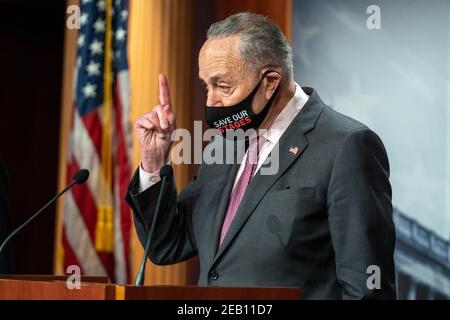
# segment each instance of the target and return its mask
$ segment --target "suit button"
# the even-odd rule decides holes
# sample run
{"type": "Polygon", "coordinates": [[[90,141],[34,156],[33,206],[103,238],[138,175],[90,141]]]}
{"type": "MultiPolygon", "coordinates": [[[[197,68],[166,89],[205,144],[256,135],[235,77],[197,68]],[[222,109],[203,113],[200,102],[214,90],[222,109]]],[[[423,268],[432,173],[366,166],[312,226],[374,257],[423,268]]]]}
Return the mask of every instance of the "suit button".
{"type": "Polygon", "coordinates": [[[219,276],[217,272],[217,271],[214,270],[209,272],[209,276],[210,280],[217,280],[219,276]]]}

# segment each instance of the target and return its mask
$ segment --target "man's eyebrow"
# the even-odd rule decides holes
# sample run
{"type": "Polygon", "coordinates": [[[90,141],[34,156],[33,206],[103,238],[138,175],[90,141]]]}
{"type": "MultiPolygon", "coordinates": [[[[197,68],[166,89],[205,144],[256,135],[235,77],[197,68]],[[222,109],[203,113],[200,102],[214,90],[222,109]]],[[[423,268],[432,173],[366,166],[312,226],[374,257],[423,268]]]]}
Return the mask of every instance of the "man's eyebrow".
{"type": "MultiPolygon", "coordinates": [[[[231,79],[228,79],[228,78],[227,75],[223,74],[218,74],[211,76],[207,81],[211,83],[215,83],[221,80],[223,80],[223,78],[227,78],[226,80],[229,81],[231,81],[231,79]]],[[[200,81],[205,82],[205,80],[204,80],[199,76],[200,81]]]]}

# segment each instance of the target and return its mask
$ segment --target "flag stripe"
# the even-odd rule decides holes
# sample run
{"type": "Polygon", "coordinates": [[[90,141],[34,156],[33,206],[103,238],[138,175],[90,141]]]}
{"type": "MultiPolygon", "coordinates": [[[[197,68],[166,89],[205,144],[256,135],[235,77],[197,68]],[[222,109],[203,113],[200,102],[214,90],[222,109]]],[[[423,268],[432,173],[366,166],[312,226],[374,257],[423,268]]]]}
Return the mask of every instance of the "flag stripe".
{"type": "MultiPolygon", "coordinates": [[[[86,226],[89,235],[93,243],[95,243],[95,231],[96,227],[97,207],[92,194],[85,183],[80,185],[77,185],[72,188],[69,193],[72,194],[73,200],[86,226]]],[[[72,161],[69,165],[68,170],[68,180],[80,169],[75,159],[72,159],[72,161]]]]}
{"type": "MultiPolygon", "coordinates": [[[[65,228],[63,230],[62,238],[62,242],[64,249],[64,266],[68,267],[69,266],[79,266],[82,274],[84,273],[80,265],[80,263],[72,249],[73,248],[69,245],[70,243],[67,239],[65,228]]],[[[66,270],[63,271],[66,272],[66,270]]]]}
{"type": "MultiPolygon", "coordinates": [[[[116,186],[116,197],[117,216],[121,230],[121,235],[123,239],[123,254],[125,257],[129,256],[131,221],[131,214],[130,209],[123,196],[120,195],[125,195],[127,191],[127,187],[131,177],[131,170],[128,150],[125,137],[127,136],[125,132],[123,132],[129,128],[129,123],[123,121],[123,111],[124,107],[121,91],[119,87],[121,86],[121,82],[119,80],[115,92],[116,128],[118,139],[116,161],[119,165],[116,171],[118,173],[115,178],[116,186]]],[[[129,266],[126,262],[124,268],[129,272],[129,266]]]]}
{"type": "Polygon", "coordinates": [[[73,175],[81,168],[87,168],[90,172],[90,177],[86,184],[76,186],[69,192],[65,203],[63,242],[65,255],[64,263],[78,263],[85,275],[108,275],[112,282],[127,283],[130,277],[129,266],[131,218],[130,209],[124,199],[127,185],[131,177],[131,128],[129,120],[129,93],[127,53],[126,47],[128,18],[128,0],[115,0],[106,2],[84,1],[80,3],[83,21],[78,36],[77,63],[74,73],[74,88],[75,94],[71,136],[67,164],[67,178],[70,182],[73,175]],[[104,113],[104,95],[112,91],[112,114],[104,113]],[[112,142],[112,154],[102,157],[103,141],[112,142]],[[114,127],[110,141],[103,136],[107,130],[102,126],[110,122],[114,127]],[[114,35],[110,41],[106,41],[105,32],[111,26],[114,35]],[[110,205],[112,206],[113,220],[112,230],[108,222],[110,205]],[[112,55],[111,65],[105,55],[105,51],[112,55]],[[114,12],[110,21],[104,12],[114,12]],[[110,82],[105,70],[110,70],[112,78],[110,82]],[[114,243],[112,249],[109,243],[111,235],[114,243]],[[111,183],[105,181],[112,175],[111,183]]]}
{"type": "MultiPolygon", "coordinates": [[[[95,242],[96,237],[97,207],[94,198],[92,197],[92,193],[90,193],[86,184],[82,184],[78,185],[71,190],[71,195],[73,196],[73,200],[86,227],[87,235],[85,235],[89,237],[90,243],[91,248],[95,242]]],[[[114,269],[112,266],[114,264],[114,260],[112,254],[108,253],[98,253],[98,256],[102,262],[107,272],[110,279],[115,279],[114,274],[115,274],[114,269]]],[[[75,160],[74,160],[69,167],[69,171],[77,172],[80,169],[77,164],[75,160]]],[[[87,238],[84,244],[88,245],[87,238]]]]}
{"type": "Polygon", "coordinates": [[[129,117],[130,113],[130,93],[129,72],[126,70],[118,73],[117,78],[117,82],[118,86],[116,90],[117,94],[117,100],[121,107],[121,120],[122,134],[120,135],[124,140],[126,155],[127,153],[128,164],[131,164],[132,156],[132,135],[130,121],[129,117]]]}
{"type": "MultiPolygon", "coordinates": [[[[92,112],[86,114],[82,116],[82,120],[84,125],[85,130],[89,135],[91,144],[92,144],[97,154],[101,154],[101,143],[102,129],[100,115],[98,112],[92,112]]],[[[91,149],[91,152],[94,152],[94,149],[91,149]]],[[[82,150],[84,149],[80,149],[80,151],[82,150]]]]}
{"type": "MultiPolygon", "coordinates": [[[[75,111],[74,116],[73,143],[72,157],[73,156],[81,168],[89,168],[90,173],[90,177],[87,181],[87,184],[91,193],[96,202],[98,198],[100,174],[100,161],[98,156],[98,152],[95,151],[101,147],[93,143],[92,136],[101,135],[101,128],[98,122],[98,114],[95,112],[80,119],[79,114],[75,111]],[[93,125],[97,122],[97,126],[93,125]],[[85,128],[91,128],[90,130],[85,128]]],[[[68,177],[70,180],[71,176],[68,177]]]]}
{"type": "MultiPolygon", "coordinates": [[[[121,203],[119,186],[116,182],[114,185],[114,226],[122,226],[115,230],[114,247],[115,269],[116,281],[122,283],[128,282],[127,276],[128,272],[126,261],[122,258],[127,256],[126,244],[124,240],[123,231],[123,226],[121,223],[121,217],[120,204],[121,203]]],[[[119,168],[116,168],[115,173],[115,179],[118,175],[117,172],[119,168]]]]}
{"type": "Polygon", "coordinates": [[[93,276],[106,276],[107,274],[92,244],[91,238],[76,204],[70,192],[66,197],[65,202],[67,209],[67,213],[64,218],[65,230],[67,240],[70,245],[79,264],[84,273],[85,274],[93,276]]]}

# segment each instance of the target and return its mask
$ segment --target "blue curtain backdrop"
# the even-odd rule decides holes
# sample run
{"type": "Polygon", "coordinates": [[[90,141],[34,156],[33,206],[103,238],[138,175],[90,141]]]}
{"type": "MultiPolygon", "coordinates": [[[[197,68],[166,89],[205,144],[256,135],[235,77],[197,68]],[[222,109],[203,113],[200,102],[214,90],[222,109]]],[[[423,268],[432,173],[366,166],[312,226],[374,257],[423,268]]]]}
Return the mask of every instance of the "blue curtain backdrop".
{"type": "Polygon", "coordinates": [[[394,211],[398,242],[395,254],[399,295],[400,299],[441,299],[450,298],[450,65],[450,0],[381,0],[377,1],[355,0],[293,0],[293,44],[296,81],[302,85],[314,87],[325,102],[337,110],[366,124],[379,134],[385,144],[390,160],[394,211]],[[370,26],[379,21],[379,29],[369,29],[367,20],[370,26]],[[378,6],[374,11],[369,6],[374,4],[378,6]]]}

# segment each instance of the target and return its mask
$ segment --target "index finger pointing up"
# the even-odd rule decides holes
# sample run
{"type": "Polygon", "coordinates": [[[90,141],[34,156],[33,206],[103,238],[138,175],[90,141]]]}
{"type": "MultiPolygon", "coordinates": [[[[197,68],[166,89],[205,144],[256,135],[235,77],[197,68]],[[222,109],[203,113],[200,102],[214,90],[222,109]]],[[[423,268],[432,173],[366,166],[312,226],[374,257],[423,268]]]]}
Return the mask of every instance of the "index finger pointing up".
{"type": "Polygon", "coordinates": [[[167,79],[165,75],[161,73],[160,75],[159,73],[159,95],[160,105],[164,107],[164,106],[168,105],[170,106],[171,105],[170,96],[169,87],[167,79]]]}

